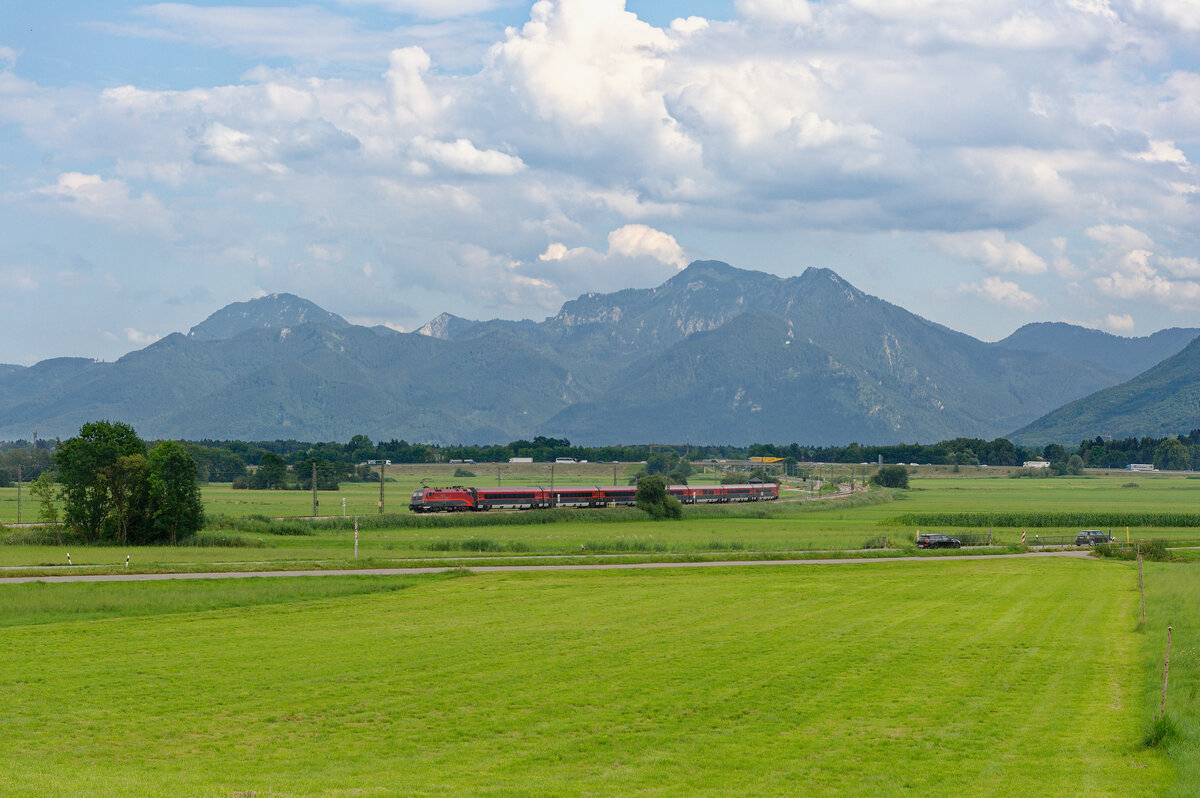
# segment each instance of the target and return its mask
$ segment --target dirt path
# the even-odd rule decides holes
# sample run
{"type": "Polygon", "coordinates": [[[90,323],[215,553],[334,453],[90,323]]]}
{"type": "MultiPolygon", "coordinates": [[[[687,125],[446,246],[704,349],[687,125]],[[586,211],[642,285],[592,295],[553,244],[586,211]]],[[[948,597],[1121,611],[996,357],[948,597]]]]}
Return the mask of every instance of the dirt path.
{"type": "MultiPolygon", "coordinates": [[[[604,570],[738,567],[854,564],[883,564],[897,562],[931,562],[1020,558],[1065,557],[1089,557],[1088,550],[1065,551],[996,555],[954,555],[930,557],[884,557],[862,558],[680,562],[604,563],[569,565],[521,565],[479,566],[465,569],[475,573],[555,571],[591,571],[604,570]]],[[[433,574],[456,570],[458,567],[415,567],[407,568],[225,572],[42,576],[0,578],[0,584],[36,582],[113,582],[318,576],[381,576],[433,574]]]]}

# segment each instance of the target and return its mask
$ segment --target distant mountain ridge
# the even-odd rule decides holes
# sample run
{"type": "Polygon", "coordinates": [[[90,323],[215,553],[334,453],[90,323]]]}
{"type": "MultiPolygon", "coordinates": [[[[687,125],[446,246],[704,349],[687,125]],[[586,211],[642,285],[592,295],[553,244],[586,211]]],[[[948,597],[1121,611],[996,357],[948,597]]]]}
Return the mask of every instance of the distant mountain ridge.
{"type": "Polygon", "coordinates": [[[1042,444],[1054,442],[1072,444],[1101,435],[1116,438],[1152,436],[1161,437],[1184,434],[1200,427],[1200,339],[1191,342],[1182,350],[1129,381],[1107,388],[1061,407],[1012,434],[1013,442],[1042,444]]]}
{"type": "MultiPolygon", "coordinates": [[[[862,292],[828,269],[813,268],[789,278],[698,260],[656,288],[581,295],[545,321],[473,321],[442,313],[415,333],[355,326],[299,296],[275,294],[222,308],[185,335],[176,333],[111,363],[63,358],[0,371],[0,438],[73,435],[83,422],[103,417],[128,421],[145,437],[344,440],[355,434],[439,443],[489,443],[548,433],[586,444],[692,440],[696,442],[887,443],[1005,435],[1071,401],[1122,382],[1128,374],[1093,346],[1080,357],[1080,340],[1093,340],[1083,328],[1023,328],[1003,342],[984,343],[862,292]]],[[[1177,339],[1157,334],[1146,339],[1097,338],[1114,351],[1131,345],[1143,353],[1177,339]]]]}
{"type": "Polygon", "coordinates": [[[1200,328],[1168,328],[1145,337],[1129,338],[1060,322],[1044,322],[1025,325],[995,345],[1012,349],[1056,354],[1073,359],[1092,362],[1118,372],[1128,379],[1148,369],[1180,351],[1200,334],[1200,328]]]}

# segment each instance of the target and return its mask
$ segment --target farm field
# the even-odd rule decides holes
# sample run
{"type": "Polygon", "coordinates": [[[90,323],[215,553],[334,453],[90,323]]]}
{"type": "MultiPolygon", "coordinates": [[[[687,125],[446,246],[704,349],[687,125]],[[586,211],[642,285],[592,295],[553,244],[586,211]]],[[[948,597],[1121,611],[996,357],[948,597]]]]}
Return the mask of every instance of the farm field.
{"type": "Polygon", "coordinates": [[[7,751],[0,793],[113,795],[378,793],[383,794],[859,795],[1152,796],[1172,787],[1172,766],[1162,753],[1139,746],[1146,719],[1148,637],[1135,629],[1136,572],[1127,564],[1086,560],[990,560],[841,566],[737,568],[672,572],[535,573],[404,578],[395,591],[355,578],[240,581],[237,596],[221,583],[0,585],[0,617],[15,619],[0,637],[0,719],[7,751]],[[319,585],[341,585],[347,594],[304,595],[319,585]],[[100,602],[100,617],[83,614],[100,602]]]}
{"type": "MultiPolygon", "coordinates": [[[[887,497],[840,499],[822,502],[801,501],[690,509],[683,522],[652,522],[636,511],[564,511],[564,521],[514,524],[529,513],[410,517],[406,513],[381,523],[375,511],[361,515],[359,563],[386,565],[402,560],[476,556],[573,555],[604,553],[655,556],[687,556],[708,552],[772,552],[856,549],[887,536],[890,546],[909,546],[918,528],[881,525],[890,518],[912,513],[1090,512],[1151,513],[1200,511],[1200,481],[1183,476],[1131,475],[1033,480],[970,476],[954,478],[913,479],[913,489],[887,497]]],[[[311,493],[288,491],[232,491],[228,485],[209,485],[203,489],[212,520],[208,536],[227,538],[242,545],[163,547],[69,547],[73,565],[119,565],[129,553],[134,569],[190,564],[255,563],[353,563],[353,528],[350,519],[314,522],[303,520],[273,525],[237,522],[237,517],[285,515],[286,503],[311,505],[311,493]]],[[[0,545],[0,567],[65,565],[65,548],[52,545],[0,545]]],[[[1134,528],[1129,533],[1131,539],[1164,538],[1178,545],[1200,543],[1200,528],[1134,528]]],[[[362,505],[377,495],[378,485],[347,483],[342,491],[321,493],[322,508],[339,507],[342,493],[362,505]]],[[[995,543],[1008,546],[1020,542],[1020,528],[992,528],[995,543]]],[[[1073,535],[1079,527],[1030,529],[1030,535],[1073,535]]],[[[988,529],[937,528],[950,534],[987,533],[988,529]]],[[[439,475],[412,473],[405,484],[438,479],[439,475]]],[[[389,481],[393,510],[404,493],[389,481]]],[[[1125,538],[1124,528],[1111,529],[1119,541],[1125,538]]],[[[532,482],[542,475],[533,472],[522,477],[532,482]]]]}

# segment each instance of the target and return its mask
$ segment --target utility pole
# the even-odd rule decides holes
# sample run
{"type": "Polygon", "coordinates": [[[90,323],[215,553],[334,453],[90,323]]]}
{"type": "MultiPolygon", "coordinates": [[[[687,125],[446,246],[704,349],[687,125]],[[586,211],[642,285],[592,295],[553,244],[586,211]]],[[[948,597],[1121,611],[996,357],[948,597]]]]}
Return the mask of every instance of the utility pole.
{"type": "Polygon", "coordinates": [[[317,490],[317,464],[314,460],[312,464],[312,492],[313,510],[312,514],[315,518],[318,514],[318,506],[319,504],[317,490]]]}
{"type": "Polygon", "coordinates": [[[22,472],[22,468],[18,463],[17,468],[17,524],[19,525],[22,519],[21,514],[21,492],[22,472]]]}
{"type": "Polygon", "coordinates": [[[384,490],[385,478],[386,460],[380,460],[380,473],[379,477],[380,483],[379,508],[379,513],[380,515],[384,514],[384,490]]]}
{"type": "Polygon", "coordinates": [[[616,463],[614,463],[613,468],[613,486],[617,486],[618,482],[617,481],[618,467],[616,463]]]}

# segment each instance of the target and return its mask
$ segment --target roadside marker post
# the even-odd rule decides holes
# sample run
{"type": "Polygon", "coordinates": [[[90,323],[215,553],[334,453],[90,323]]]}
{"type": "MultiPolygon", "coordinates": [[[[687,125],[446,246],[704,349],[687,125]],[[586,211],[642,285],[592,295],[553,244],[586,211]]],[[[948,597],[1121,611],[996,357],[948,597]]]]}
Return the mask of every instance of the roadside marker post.
{"type": "Polygon", "coordinates": [[[354,540],[354,557],[356,561],[358,558],[358,519],[355,515],[354,540]]]}
{"type": "Polygon", "coordinates": [[[1026,543],[1026,532],[1023,530],[1021,534],[1021,540],[1023,547],[1026,543]]]}

